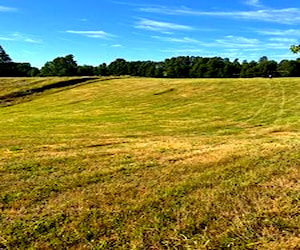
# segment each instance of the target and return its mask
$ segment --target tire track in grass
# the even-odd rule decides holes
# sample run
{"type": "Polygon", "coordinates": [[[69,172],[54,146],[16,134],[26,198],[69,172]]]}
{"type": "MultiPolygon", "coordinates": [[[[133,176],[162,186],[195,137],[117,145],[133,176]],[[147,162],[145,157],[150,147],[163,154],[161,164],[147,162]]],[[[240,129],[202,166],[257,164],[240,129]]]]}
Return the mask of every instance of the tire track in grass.
{"type": "Polygon", "coordinates": [[[271,95],[274,91],[274,90],[271,83],[269,82],[267,83],[268,87],[268,92],[265,98],[265,101],[264,102],[258,110],[252,115],[247,119],[243,122],[247,123],[254,120],[255,118],[259,116],[270,102],[270,99],[271,95]]]}
{"type": "MultiPolygon", "coordinates": [[[[268,92],[265,98],[265,100],[261,107],[249,118],[244,122],[247,122],[252,121],[260,115],[266,109],[268,105],[274,105],[278,106],[278,110],[275,113],[276,117],[274,119],[272,123],[275,125],[275,124],[280,122],[284,118],[282,118],[285,111],[286,101],[286,92],[285,88],[282,83],[278,83],[280,84],[279,86],[281,87],[276,87],[275,84],[271,84],[271,82],[268,82],[269,91],[268,92]],[[278,99],[275,99],[275,101],[271,101],[272,95],[277,93],[280,92],[278,99]]],[[[275,96],[272,98],[276,98],[275,96]]]]}
{"type": "Polygon", "coordinates": [[[279,106],[279,110],[277,114],[275,121],[274,119],[274,124],[279,122],[282,121],[282,117],[285,111],[286,99],[286,92],[285,88],[282,83],[280,83],[281,93],[281,100],[279,106]]]}

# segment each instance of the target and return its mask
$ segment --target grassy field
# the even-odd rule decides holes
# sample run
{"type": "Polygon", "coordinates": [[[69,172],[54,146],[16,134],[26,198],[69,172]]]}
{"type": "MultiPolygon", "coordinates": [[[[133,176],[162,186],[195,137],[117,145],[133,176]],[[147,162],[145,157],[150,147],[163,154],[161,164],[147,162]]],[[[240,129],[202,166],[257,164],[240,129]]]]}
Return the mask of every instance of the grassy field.
{"type": "MultiPolygon", "coordinates": [[[[127,78],[123,79],[101,79],[77,85],[48,90],[0,108],[0,248],[5,249],[300,249],[300,79],[168,79],[127,78]]],[[[32,78],[28,79],[0,79],[0,97],[29,88],[36,84],[43,86],[63,79],[32,78]]]]}

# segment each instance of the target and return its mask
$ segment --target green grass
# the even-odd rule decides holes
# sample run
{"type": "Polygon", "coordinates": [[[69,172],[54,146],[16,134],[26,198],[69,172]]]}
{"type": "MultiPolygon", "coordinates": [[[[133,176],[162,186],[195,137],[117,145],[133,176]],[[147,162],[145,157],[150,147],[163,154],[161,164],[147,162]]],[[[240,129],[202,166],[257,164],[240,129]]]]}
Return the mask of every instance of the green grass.
{"type": "MultiPolygon", "coordinates": [[[[88,84],[49,90],[10,106],[0,108],[0,248],[18,249],[300,249],[300,102],[300,80],[296,78],[262,79],[169,79],[125,78],[127,79],[95,80],[88,84]]],[[[1,96],[19,90],[19,79],[6,79],[0,79],[1,96]]],[[[23,78],[22,90],[36,88],[35,84],[49,85],[53,79],[23,78]]]]}

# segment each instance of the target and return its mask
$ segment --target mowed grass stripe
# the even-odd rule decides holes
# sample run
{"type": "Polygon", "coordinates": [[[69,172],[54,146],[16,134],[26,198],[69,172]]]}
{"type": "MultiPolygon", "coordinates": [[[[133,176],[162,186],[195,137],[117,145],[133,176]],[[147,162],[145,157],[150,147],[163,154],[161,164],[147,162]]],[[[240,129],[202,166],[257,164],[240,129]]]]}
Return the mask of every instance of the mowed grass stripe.
{"type": "Polygon", "coordinates": [[[300,81],[296,78],[264,79],[166,79],[128,78],[95,82],[58,92],[52,91],[43,93],[30,101],[13,106],[0,108],[0,188],[1,194],[0,247],[27,249],[224,249],[292,249],[300,246],[299,187],[300,166],[299,115],[300,107],[298,103],[300,81]]]}

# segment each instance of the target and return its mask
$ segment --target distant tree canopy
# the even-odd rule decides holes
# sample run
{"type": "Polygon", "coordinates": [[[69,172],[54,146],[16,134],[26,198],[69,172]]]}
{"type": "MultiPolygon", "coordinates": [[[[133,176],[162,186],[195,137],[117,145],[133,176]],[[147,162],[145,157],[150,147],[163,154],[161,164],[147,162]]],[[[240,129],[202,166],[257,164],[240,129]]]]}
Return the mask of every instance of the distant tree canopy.
{"type": "MultiPolygon", "coordinates": [[[[296,60],[283,60],[279,63],[273,60],[269,60],[266,56],[261,57],[258,61],[250,61],[244,60],[241,64],[237,58],[232,61],[227,58],[216,57],[182,56],[170,58],[160,62],[148,61],[126,61],[125,59],[119,58],[108,64],[103,63],[98,66],[82,65],[78,65],[72,54],[56,58],[51,61],[46,62],[44,66],[40,69],[33,67],[28,63],[14,63],[4,50],[0,45],[0,76],[92,76],[103,76],[112,75],[116,76],[125,75],[147,77],[189,78],[221,78],[254,77],[266,77],[270,75],[286,77],[300,76],[300,58],[296,60]]],[[[291,48],[295,53],[300,52],[300,45],[291,48]]]]}
{"type": "Polygon", "coordinates": [[[179,57],[173,57],[162,62],[144,61],[133,61],[129,62],[123,59],[117,59],[108,65],[104,64],[94,68],[94,71],[90,68],[89,72],[93,72],[97,75],[113,75],[117,76],[122,75],[126,75],[148,77],[188,78],[226,78],[249,77],[268,77],[269,75],[278,76],[300,76],[300,59],[294,60],[283,60],[279,63],[273,60],[269,60],[266,56],[261,57],[258,62],[254,61],[243,61],[241,64],[238,59],[231,61],[227,58],[215,57],[210,58],[206,57],[181,56],[179,57]]]}

